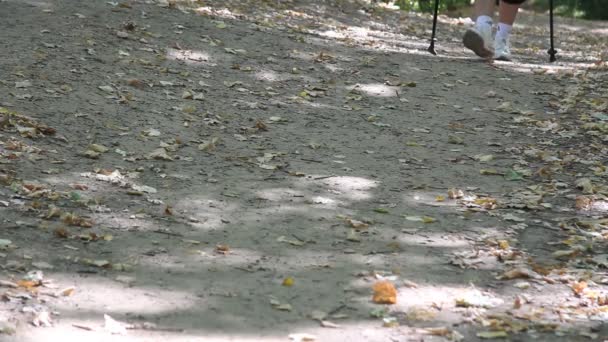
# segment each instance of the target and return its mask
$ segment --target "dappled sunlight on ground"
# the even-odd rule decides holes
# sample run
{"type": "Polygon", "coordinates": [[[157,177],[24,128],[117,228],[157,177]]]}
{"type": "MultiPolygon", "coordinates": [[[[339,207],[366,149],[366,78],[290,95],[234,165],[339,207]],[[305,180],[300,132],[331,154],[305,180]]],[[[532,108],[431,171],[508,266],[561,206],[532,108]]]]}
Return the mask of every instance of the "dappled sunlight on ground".
{"type": "MultiPolygon", "coordinates": [[[[444,232],[438,233],[425,231],[424,227],[418,230],[416,235],[404,234],[396,240],[406,245],[421,246],[436,248],[447,248],[445,249],[454,248],[466,248],[470,246],[470,242],[462,238],[453,237],[444,232]]],[[[441,223],[445,226],[449,226],[449,223],[441,223]]],[[[408,257],[408,261],[412,259],[408,257]]]]}
{"type": "Polygon", "coordinates": [[[359,84],[352,86],[345,87],[350,91],[359,90],[370,96],[385,97],[390,97],[399,96],[398,93],[401,90],[400,87],[395,86],[391,86],[384,84],[377,83],[373,84],[359,84]]]}
{"type": "Polygon", "coordinates": [[[259,198],[271,201],[278,201],[285,200],[285,197],[289,198],[294,197],[306,197],[303,191],[296,190],[289,188],[271,188],[269,189],[265,189],[257,191],[256,194],[259,198]]]}
{"type": "Polygon", "coordinates": [[[284,76],[274,71],[270,70],[261,70],[254,73],[256,79],[263,81],[275,82],[280,81],[284,81],[292,77],[284,76]]]}
{"type": "Polygon", "coordinates": [[[166,54],[166,58],[172,60],[181,61],[185,62],[189,64],[200,64],[207,65],[212,63],[213,61],[208,53],[198,50],[188,50],[176,49],[168,48],[166,54]]]}
{"type": "MultiPolygon", "coordinates": [[[[72,303],[62,302],[58,302],[58,307],[62,310],[70,311],[75,309],[84,314],[88,311],[95,312],[104,312],[118,314],[123,314],[136,312],[146,315],[151,315],[171,312],[178,307],[184,310],[191,308],[194,304],[191,293],[179,290],[174,288],[168,289],[161,289],[157,287],[154,290],[154,296],[151,296],[146,287],[129,288],[124,284],[117,281],[95,276],[91,276],[87,278],[81,277],[77,278],[76,287],[73,298],[81,303],[75,308],[72,303]],[[79,288],[87,288],[87,292],[80,292],[79,288]]],[[[68,276],[64,278],[61,274],[55,274],[53,278],[58,281],[70,283],[74,281],[73,276],[68,276]]]]}
{"type": "MultiPolygon", "coordinates": [[[[498,313],[508,315],[511,302],[544,293],[526,305],[540,307],[551,302],[553,289],[559,287],[576,303],[590,304],[568,286],[586,276],[593,291],[599,288],[602,256],[575,275],[532,269],[537,254],[561,264],[588,261],[592,248],[572,251],[582,258],[554,260],[553,251],[583,241],[599,251],[605,222],[583,239],[563,240],[586,227],[568,217],[561,223],[556,216],[580,216],[572,206],[580,191],[573,178],[590,174],[595,188],[584,196],[600,196],[605,189],[599,185],[606,173],[599,158],[570,171],[540,172],[544,150],[570,143],[587,128],[562,137],[568,119],[581,119],[560,105],[560,96],[575,78],[568,73],[592,66],[599,53],[588,53],[573,41],[582,30],[564,26],[558,46],[575,44],[570,51],[560,51],[558,64],[547,63],[544,15],[516,28],[516,61],[489,63],[464,50],[460,39],[470,20],[440,15],[436,57],[427,53],[431,16],[388,11],[375,5],[335,0],[289,0],[80,2],[48,0],[62,9],[53,14],[11,0],[1,2],[27,21],[49,28],[21,32],[11,23],[3,28],[9,39],[0,87],[7,95],[0,105],[33,116],[53,129],[52,133],[0,111],[0,226],[0,254],[4,294],[0,314],[18,315],[21,325],[12,342],[61,340],[162,342],[171,341],[285,341],[292,332],[318,335],[317,341],[365,341],[440,340],[415,329],[443,326],[462,332],[472,342],[491,317],[483,307],[459,308],[455,299],[480,289],[508,302],[498,313]],[[130,330],[114,337],[102,329],[104,313],[131,323],[155,322],[159,330],[130,330]],[[371,301],[375,282],[391,280],[399,294],[395,306],[371,301]],[[33,328],[25,306],[57,311],[54,328],[33,328]],[[38,268],[45,272],[38,297],[18,282],[38,268]],[[9,150],[11,139],[29,140],[36,150],[9,150]],[[39,182],[59,196],[31,195],[39,182]],[[54,296],[56,289],[77,286],[72,296],[54,296]],[[501,277],[514,268],[526,269],[514,278],[501,277]],[[93,142],[102,153],[82,155],[93,142]],[[507,102],[521,113],[497,109],[507,102]],[[86,226],[70,215],[92,220],[86,226]],[[312,317],[316,310],[326,314],[324,318],[312,317]],[[452,192],[452,185],[467,191],[452,192]]],[[[601,146],[603,99],[571,98],[572,106],[593,105],[586,123],[596,122],[588,146],[601,146]]],[[[595,211],[582,213],[585,219],[608,210],[597,200],[595,211]]],[[[560,151],[554,167],[568,168],[560,151]]],[[[578,89],[579,94],[596,92],[592,86],[578,89]]],[[[509,339],[527,340],[509,330],[509,339]]],[[[12,15],[0,12],[9,23],[12,15]]],[[[547,312],[564,308],[547,306],[547,312]]]]}
{"type": "Polygon", "coordinates": [[[375,181],[360,177],[346,176],[333,176],[323,180],[320,182],[329,188],[338,192],[336,194],[348,199],[357,201],[369,199],[373,196],[369,192],[378,186],[378,181],[375,181]]]}

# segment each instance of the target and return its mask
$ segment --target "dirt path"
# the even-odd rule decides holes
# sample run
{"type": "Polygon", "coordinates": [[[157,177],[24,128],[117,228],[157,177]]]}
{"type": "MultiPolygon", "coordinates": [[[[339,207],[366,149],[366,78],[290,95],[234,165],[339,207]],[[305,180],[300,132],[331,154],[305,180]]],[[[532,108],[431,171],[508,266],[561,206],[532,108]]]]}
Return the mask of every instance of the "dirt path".
{"type": "Polygon", "coordinates": [[[524,13],[514,43],[518,62],[489,64],[473,57],[458,44],[467,20],[441,18],[437,58],[425,53],[429,18],[370,6],[365,10],[349,1],[233,1],[211,2],[0,0],[0,240],[1,289],[0,341],[274,341],[305,340],[302,334],[315,335],[318,341],[471,341],[502,336],[514,341],[601,341],[608,338],[608,240],[605,132],[608,118],[606,54],[608,23],[560,20],[560,63],[547,65],[545,16],[524,13]],[[397,304],[377,305],[371,300],[374,283],[387,280],[397,287],[397,304]]]}

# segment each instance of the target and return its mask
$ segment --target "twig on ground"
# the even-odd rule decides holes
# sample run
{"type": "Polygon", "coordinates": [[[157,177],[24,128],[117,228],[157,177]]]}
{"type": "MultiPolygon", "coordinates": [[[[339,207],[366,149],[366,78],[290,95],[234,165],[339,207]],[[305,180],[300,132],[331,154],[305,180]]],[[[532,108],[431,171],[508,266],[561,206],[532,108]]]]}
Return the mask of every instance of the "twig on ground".
{"type": "Polygon", "coordinates": [[[159,229],[151,231],[155,233],[161,234],[178,237],[183,237],[183,235],[178,233],[175,233],[170,231],[159,229]]]}

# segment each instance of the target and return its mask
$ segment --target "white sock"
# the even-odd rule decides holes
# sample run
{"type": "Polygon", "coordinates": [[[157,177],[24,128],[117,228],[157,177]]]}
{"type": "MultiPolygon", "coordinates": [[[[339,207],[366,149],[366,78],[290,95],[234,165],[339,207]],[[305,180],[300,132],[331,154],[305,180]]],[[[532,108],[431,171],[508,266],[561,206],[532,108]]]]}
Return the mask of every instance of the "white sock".
{"type": "Polygon", "coordinates": [[[493,24],[493,20],[492,17],[485,15],[481,15],[477,17],[476,22],[476,27],[479,29],[486,29],[491,28],[493,24]]]}
{"type": "Polygon", "coordinates": [[[510,34],[512,30],[512,25],[509,25],[504,23],[500,23],[499,22],[498,27],[496,34],[496,39],[508,39],[510,34]]]}

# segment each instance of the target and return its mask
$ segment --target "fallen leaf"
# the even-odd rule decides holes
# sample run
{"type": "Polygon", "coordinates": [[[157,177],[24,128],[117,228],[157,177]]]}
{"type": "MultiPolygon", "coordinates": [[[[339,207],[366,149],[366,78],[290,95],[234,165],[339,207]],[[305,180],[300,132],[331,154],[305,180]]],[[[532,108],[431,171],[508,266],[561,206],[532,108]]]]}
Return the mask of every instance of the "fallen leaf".
{"type": "Polygon", "coordinates": [[[225,254],[223,255],[229,254],[230,250],[229,246],[224,244],[217,244],[215,248],[216,253],[221,254],[225,254]]]}
{"type": "Polygon", "coordinates": [[[292,311],[293,309],[291,305],[289,304],[282,304],[275,307],[277,310],[286,311],[292,311]]]}
{"type": "Polygon", "coordinates": [[[172,161],[173,159],[172,157],[168,155],[167,151],[165,150],[166,149],[161,147],[151,152],[148,156],[149,159],[163,160],[172,161]]]}
{"type": "Polygon", "coordinates": [[[454,188],[452,188],[448,190],[448,198],[453,199],[459,199],[464,197],[464,193],[463,190],[454,188]]]}
{"type": "Polygon", "coordinates": [[[524,179],[522,174],[517,172],[517,171],[510,169],[506,171],[504,175],[504,178],[509,181],[515,181],[522,180],[524,179]]]}
{"type": "Polygon", "coordinates": [[[577,196],[575,200],[575,209],[583,211],[590,210],[593,204],[593,199],[589,197],[585,196],[577,196]]]}
{"type": "Polygon", "coordinates": [[[292,277],[288,277],[284,279],[282,283],[283,286],[290,287],[294,285],[294,279],[292,277]]]}
{"type": "Polygon", "coordinates": [[[455,299],[456,307],[473,307],[492,308],[497,306],[505,302],[501,299],[482,292],[476,289],[470,291],[464,295],[460,297],[455,299]]]}
{"type": "Polygon", "coordinates": [[[76,288],[74,286],[70,286],[58,292],[58,295],[61,296],[67,297],[72,295],[75,291],[76,288]]]}
{"type": "Polygon", "coordinates": [[[147,136],[154,137],[160,136],[161,134],[162,133],[158,130],[154,128],[151,128],[144,130],[142,133],[147,136]]]}
{"type": "Polygon", "coordinates": [[[90,150],[99,153],[104,153],[108,151],[109,149],[106,147],[102,145],[98,144],[92,144],[88,146],[88,150],[90,150]]]}
{"type": "Polygon", "coordinates": [[[591,194],[595,193],[594,187],[590,179],[588,178],[583,178],[576,180],[575,185],[579,188],[583,190],[581,191],[585,194],[591,194]]]}
{"type": "Polygon", "coordinates": [[[537,273],[529,269],[521,267],[517,268],[515,268],[508,271],[507,271],[497,278],[497,279],[502,280],[508,280],[520,278],[526,278],[538,279],[542,277],[537,273]]]}
{"type": "Polygon", "coordinates": [[[112,93],[116,90],[112,87],[110,86],[99,86],[98,88],[103,91],[108,93],[112,93]]]}
{"type": "Polygon", "coordinates": [[[480,172],[481,175],[502,175],[504,174],[495,169],[481,169],[480,172]]]}
{"type": "Polygon", "coordinates": [[[391,282],[387,281],[382,281],[374,284],[373,289],[373,296],[372,301],[377,304],[397,304],[397,291],[395,287],[391,282]]]}
{"type": "Polygon", "coordinates": [[[463,145],[464,143],[464,139],[461,137],[454,135],[449,135],[448,138],[448,143],[453,144],[463,145]]]}
{"type": "Polygon", "coordinates": [[[198,145],[198,149],[202,151],[210,152],[216,148],[216,145],[219,140],[218,136],[211,139],[212,140],[205,141],[202,143],[198,145]]]}
{"type": "Polygon", "coordinates": [[[498,243],[499,248],[503,250],[505,250],[509,249],[510,246],[508,241],[506,240],[499,240],[498,243]]]}
{"type": "Polygon", "coordinates": [[[369,224],[368,224],[364,222],[348,218],[350,219],[346,219],[346,221],[352,228],[357,229],[365,229],[369,227],[369,224]]]}
{"type": "Polygon", "coordinates": [[[587,287],[588,286],[587,282],[583,281],[579,281],[581,282],[576,282],[571,285],[571,288],[576,295],[581,295],[587,287]]]}
{"type": "Polygon", "coordinates": [[[434,320],[438,313],[437,310],[433,309],[419,308],[414,308],[407,311],[406,316],[408,320],[417,321],[429,321],[434,320]]]}
{"type": "Polygon", "coordinates": [[[488,162],[493,160],[494,158],[494,156],[492,155],[476,155],[475,154],[474,159],[481,162],[488,162]]]}
{"type": "Polygon", "coordinates": [[[58,228],[54,230],[55,237],[56,236],[62,238],[68,238],[69,236],[69,232],[64,228],[58,228]]]}
{"type": "Polygon", "coordinates": [[[295,246],[302,246],[306,244],[306,242],[301,241],[297,239],[291,239],[284,236],[280,236],[277,240],[279,242],[285,242],[295,246]]]}
{"type": "Polygon", "coordinates": [[[475,335],[478,337],[484,339],[488,339],[505,338],[509,336],[506,331],[491,331],[489,332],[480,332],[475,335]]]}
{"type": "Polygon", "coordinates": [[[347,240],[353,242],[360,242],[361,240],[360,235],[358,231],[354,229],[351,229],[348,233],[346,239],[347,240]]]}
{"type": "Polygon", "coordinates": [[[383,317],[382,319],[383,323],[382,327],[390,328],[399,326],[399,323],[396,317],[383,317]]]}

